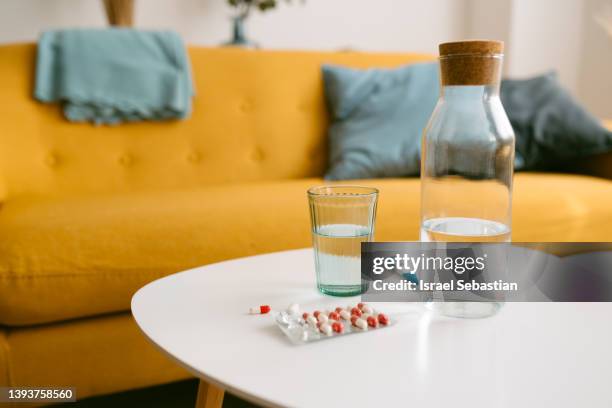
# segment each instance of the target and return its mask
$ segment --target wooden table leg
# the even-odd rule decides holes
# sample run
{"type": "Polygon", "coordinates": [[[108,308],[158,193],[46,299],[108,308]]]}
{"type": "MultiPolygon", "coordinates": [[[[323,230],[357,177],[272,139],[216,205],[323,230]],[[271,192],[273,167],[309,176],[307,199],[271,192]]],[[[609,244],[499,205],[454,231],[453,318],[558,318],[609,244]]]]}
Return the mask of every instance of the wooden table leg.
{"type": "Polygon", "coordinates": [[[210,384],[203,380],[200,380],[199,385],[197,396],[196,404],[196,408],[221,408],[223,404],[224,394],[224,390],[214,385],[210,384]]]}

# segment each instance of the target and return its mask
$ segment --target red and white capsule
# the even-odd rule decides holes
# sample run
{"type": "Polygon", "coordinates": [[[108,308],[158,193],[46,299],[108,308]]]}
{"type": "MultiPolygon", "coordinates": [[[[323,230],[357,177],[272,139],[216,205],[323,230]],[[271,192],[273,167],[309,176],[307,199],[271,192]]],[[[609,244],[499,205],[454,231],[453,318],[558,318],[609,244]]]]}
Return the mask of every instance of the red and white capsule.
{"type": "Polygon", "coordinates": [[[319,327],[320,332],[328,336],[332,335],[332,330],[333,332],[332,326],[327,323],[321,323],[319,327]]]}
{"type": "Polygon", "coordinates": [[[359,317],[354,316],[352,317],[356,317],[355,322],[354,320],[353,326],[354,326],[362,330],[367,330],[368,326],[368,323],[363,319],[359,317]]]}
{"type": "Polygon", "coordinates": [[[265,314],[269,313],[271,309],[269,305],[262,305],[258,307],[253,307],[249,308],[249,314],[265,314]]]}
{"type": "Polygon", "coordinates": [[[295,303],[293,303],[288,306],[287,311],[290,314],[295,316],[299,315],[300,309],[300,308],[299,304],[295,303]]]}
{"type": "Polygon", "coordinates": [[[343,333],[344,329],[344,325],[340,322],[337,321],[332,324],[332,330],[337,333],[339,334],[343,333]]]}
{"type": "Polygon", "coordinates": [[[378,322],[382,325],[388,325],[389,323],[389,319],[385,314],[381,313],[380,312],[377,316],[377,318],[378,322]]]}

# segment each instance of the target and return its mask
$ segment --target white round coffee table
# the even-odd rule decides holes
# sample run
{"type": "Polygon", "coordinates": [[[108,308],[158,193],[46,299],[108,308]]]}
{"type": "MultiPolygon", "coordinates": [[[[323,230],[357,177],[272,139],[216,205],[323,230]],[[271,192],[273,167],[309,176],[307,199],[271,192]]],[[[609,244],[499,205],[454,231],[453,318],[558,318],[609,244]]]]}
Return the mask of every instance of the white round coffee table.
{"type": "Polygon", "coordinates": [[[495,317],[479,320],[461,320],[434,316],[420,305],[402,304],[375,305],[398,319],[398,324],[387,329],[297,346],[292,344],[276,326],[271,315],[247,315],[249,307],[267,304],[280,309],[295,301],[308,310],[315,305],[345,305],[358,302],[358,298],[330,298],[316,292],[312,250],[306,249],[244,258],[201,267],[157,280],[140,289],[132,298],[132,314],[145,335],[167,355],[201,379],[198,404],[202,406],[220,406],[224,390],[264,406],[324,407],[406,406],[427,408],[440,407],[611,407],[612,403],[610,384],[612,364],[612,303],[508,303],[495,317]]]}

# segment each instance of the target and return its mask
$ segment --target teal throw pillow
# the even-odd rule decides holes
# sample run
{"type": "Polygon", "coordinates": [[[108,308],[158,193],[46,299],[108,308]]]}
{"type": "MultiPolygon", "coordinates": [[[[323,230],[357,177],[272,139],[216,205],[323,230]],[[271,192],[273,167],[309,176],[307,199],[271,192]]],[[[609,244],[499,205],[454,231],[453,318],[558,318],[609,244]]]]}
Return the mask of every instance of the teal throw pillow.
{"type": "Polygon", "coordinates": [[[331,117],[331,122],[329,130],[329,166],[325,178],[332,180],[418,175],[420,165],[420,141],[422,132],[436,104],[438,97],[438,65],[434,63],[421,63],[390,69],[355,69],[325,64],[322,68],[328,107],[331,117]]]}

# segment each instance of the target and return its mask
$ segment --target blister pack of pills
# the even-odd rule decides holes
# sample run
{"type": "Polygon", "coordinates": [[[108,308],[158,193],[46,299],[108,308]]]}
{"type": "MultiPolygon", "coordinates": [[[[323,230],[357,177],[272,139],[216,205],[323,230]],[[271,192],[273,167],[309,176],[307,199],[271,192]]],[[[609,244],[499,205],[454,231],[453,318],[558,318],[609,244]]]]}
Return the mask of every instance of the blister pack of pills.
{"type": "Polygon", "coordinates": [[[303,344],[315,341],[356,333],[363,333],[369,331],[382,329],[393,325],[395,321],[391,319],[387,315],[376,310],[364,303],[360,303],[354,306],[336,307],[333,311],[327,310],[315,310],[311,312],[302,312],[298,305],[293,304],[285,310],[278,312],[274,311],[273,316],[276,323],[280,328],[294,344],[303,344]]]}

